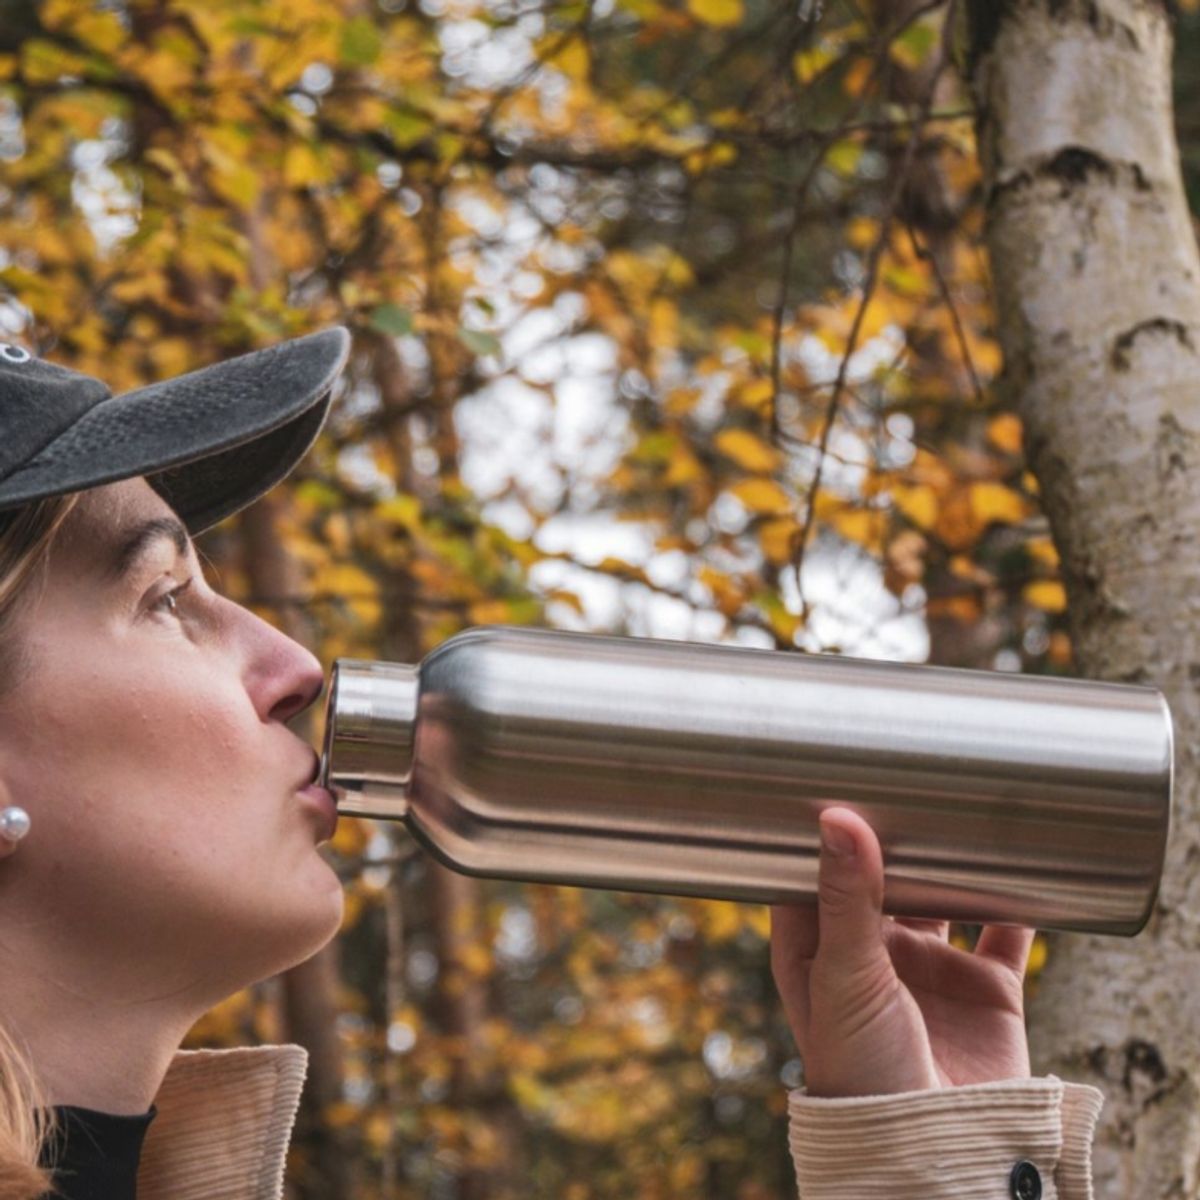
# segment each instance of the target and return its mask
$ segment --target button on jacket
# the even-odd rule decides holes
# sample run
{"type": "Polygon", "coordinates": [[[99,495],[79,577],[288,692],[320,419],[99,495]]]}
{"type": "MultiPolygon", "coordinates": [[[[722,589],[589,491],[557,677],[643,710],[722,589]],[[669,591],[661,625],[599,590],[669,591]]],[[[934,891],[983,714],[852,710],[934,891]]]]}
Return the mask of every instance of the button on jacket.
{"type": "Polygon", "coordinates": [[[1103,1104],[1103,1093],[1095,1087],[1063,1081],[1050,1075],[872,1097],[832,1098],[807,1096],[802,1088],[789,1093],[789,1139],[801,1200],[1044,1200],[1093,1200],[1091,1149],[1095,1126],[1103,1104]]]}
{"type": "MultiPolygon", "coordinates": [[[[1104,1095],[1096,1088],[1049,1076],[871,1097],[816,1098],[799,1089],[788,1093],[789,1137],[800,1200],[1086,1200],[1092,1200],[1091,1143],[1104,1095]]],[[[307,1069],[307,1052],[298,1045],[285,1044],[218,1050],[177,1051],[154,1101],[156,1114],[144,1138],[137,1180],[139,1200],[281,1200],[287,1154],[307,1069]]]]}

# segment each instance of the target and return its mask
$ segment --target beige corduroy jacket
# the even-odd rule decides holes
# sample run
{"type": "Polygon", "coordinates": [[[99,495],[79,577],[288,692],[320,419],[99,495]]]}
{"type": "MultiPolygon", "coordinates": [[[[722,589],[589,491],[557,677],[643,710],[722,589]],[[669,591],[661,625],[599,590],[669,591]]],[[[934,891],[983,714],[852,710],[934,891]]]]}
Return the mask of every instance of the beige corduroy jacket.
{"type": "MultiPolygon", "coordinates": [[[[788,1094],[789,1140],[801,1200],[1010,1200],[1013,1165],[1023,1160],[1034,1165],[1042,1182],[1041,1200],[1092,1200],[1091,1142],[1104,1097],[1095,1087],[1064,1082],[1052,1076],[881,1096],[838,1099],[808,1097],[802,1087],[788,1094]]],[[[287,1153],[307,1068],[307,1053],[301,1046],[286,1044],[222,1050],[178,1051],[155,1099],[157,1114],[146,1134],[138,1174],[138,1200],[281,1200],[287,1153]]]]}
{"type": "Polygon", "coordinates": [[[154,1101],[157,1111],[147,1130],[138,1166],[137,1193],[139,1200],[278,1200],[282,1195],[287,1153],[307,1070],[308,1052],[299,1045],[284,1044],[217,1050],[177,1050],[154,1101]]]}

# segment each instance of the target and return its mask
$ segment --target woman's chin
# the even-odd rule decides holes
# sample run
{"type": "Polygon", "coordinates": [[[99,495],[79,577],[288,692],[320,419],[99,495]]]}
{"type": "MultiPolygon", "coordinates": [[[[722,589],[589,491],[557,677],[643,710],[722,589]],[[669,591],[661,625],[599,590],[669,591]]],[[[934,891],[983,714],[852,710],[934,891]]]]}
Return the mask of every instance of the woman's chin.
{"type": "MultiPolygon", "coordinates": [[[[340,931],[345,911],[345,893],[343,883],[332,866],[318,850],[308,857],[288,891],[289,898],[285,910],[279,913],[280,924],[295,931],[295,937],[288,935],[288,942],[300,941],[309,947],[305,957],[314,953],[334,937],[340,931]]],[[[282,895],[276,902],[282,902],[282,895]]]]}

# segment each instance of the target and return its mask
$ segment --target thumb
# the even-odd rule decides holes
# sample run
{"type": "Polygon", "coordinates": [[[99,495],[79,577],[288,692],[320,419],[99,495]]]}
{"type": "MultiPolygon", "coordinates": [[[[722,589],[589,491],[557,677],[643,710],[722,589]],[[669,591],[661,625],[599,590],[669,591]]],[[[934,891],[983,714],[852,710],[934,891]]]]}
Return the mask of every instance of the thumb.
{"type": "Polygon", "coordinates": [[[874,832],[864,820],[847,808],[830,808],[819,814],[821,841],[818,878],[819,957],[829,966],[844,971],[860,971],[875,966],[890,969],[891,961],[883,940],[883,869],[882,852],[874,832]]]}

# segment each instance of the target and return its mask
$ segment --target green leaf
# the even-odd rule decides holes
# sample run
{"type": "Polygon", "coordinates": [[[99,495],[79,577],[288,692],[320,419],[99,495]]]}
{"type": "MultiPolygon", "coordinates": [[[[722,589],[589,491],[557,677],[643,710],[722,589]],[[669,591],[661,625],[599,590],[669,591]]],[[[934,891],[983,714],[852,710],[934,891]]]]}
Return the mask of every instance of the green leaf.
{"type": "Polygon", "coordinates": [[[676,434],[670,431],[652,431],[643,435],[627,457],[634,462],[647,464],[664,463],[668,461],[678,441],[676,434]]]}
{"type": "Polygon", "coordinates": [[[414,112],[405,110],[389,110],[384,118],[384,122],[397,146],[401,148],[409,148],[429,134],[433,126],[429,118],[414,112]]]}
{"type": "Polygon", "coordinates": [[[841,176],[852,176],[862,156],[863,147],[860,143],[850,139],[842,139],[835,143],[826,154],[826,164],[841,176]]]}
{"type": "Polygon", "coordinates": [[[538,621],[542,615],[542,605],[536,598],[507,598],[505,602],[509,616],[509,623],[523,625],[532,624],[538,621]]]}
{"type": "Polygon", "coordinates": [[[391,303],[386,303],[374,308],[369,319],[369,325],[380,332],[392,336],[404,336],[412,332],[413,326],[412,313],[408,308],[391,303]]]}
{"type": "Polygon", "coordinates": [[[300,482],[293,488],[293,494],[296,498],[312,504],[319,509],[341,508],[345,500],[343,493],[321,480],[317,479],[308,479],[300,482]]]}
{"type": "Polygon", "coordinates": [[[359,16],[349,21],[343,29],[339,51],[340,60],[347,65],[356,66],[367,66],[372,64],[379,58],[382,47],[382,40],[378,29],[369,17],[359,16]]]}
{"type": "Polygon", "coordinates": [[[421,517],[421,505],[418,498],[408,493],[400,493],[376,504],[373,511],[375,516],[382,520],[393,521],[400,525],[412,528],[419,526],[421,517]]]}
{"type": "Polygon", "coordinates": [[[925,19],[912,24],[892,42],[888,50],[892,58],[907,70],[914,70],[920,66],[937,41],[940,31],[934,20],[925,19]]]}
{"type": "Polygon", "coordinates": [[[501,350],[500,340],[494,334],[481,331],[465,329],[458,329],[458,336],[461,342],[474,354],[478,356],[499,355],[501,350]]]}

